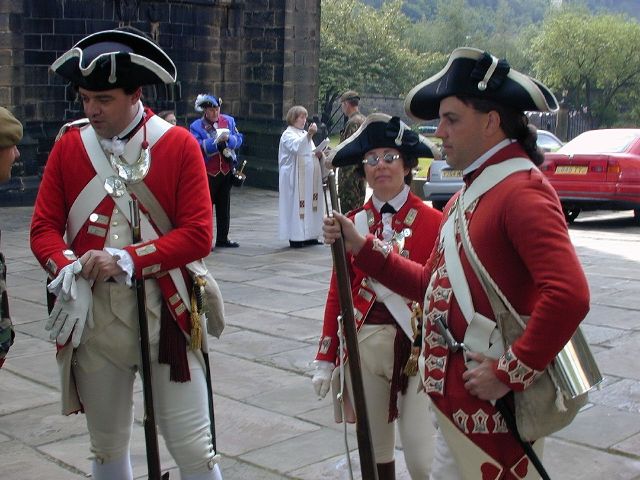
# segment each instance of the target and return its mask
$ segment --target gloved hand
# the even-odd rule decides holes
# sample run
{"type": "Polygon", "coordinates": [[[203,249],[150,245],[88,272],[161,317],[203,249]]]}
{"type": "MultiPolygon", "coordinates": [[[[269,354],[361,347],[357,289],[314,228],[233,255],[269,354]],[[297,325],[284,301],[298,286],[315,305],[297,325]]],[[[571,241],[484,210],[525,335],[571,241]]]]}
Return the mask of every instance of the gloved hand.
{"type": "Polygon", "coordinates": [[[68,340],[73,331],[72,342],[73,347],[76,348],[80,345],[85,324],[92,328],[94,327],[92,303],[92,292],[90,283],[82,277],[78,277],[75,282],[76,290],[76,295],[75,299],[70,298],[66,299],[61,296],[57,300],[45,325],[45,330],[50,331],[50,339],[55,340],[60,345],[64,345],[68,340]]]}
{"type": "Polygon", "coordinates": [[[76,276],[82,269],[82,265],[79,259],[61,269],[57,277],[48,284],[48,290],[59,298],[61,298],[67,301],[71,299],[75,300],[77,297],[76,276]]]}
{"type": "Polygon", "coordinates": [[[317,394],[321,399],[325,397],[329,390],[331,385],[331,381],[332,373],[335,367],[332,362],[317,360],[315,362],[316,369],[312,379],[312,383],[317,394]]]}

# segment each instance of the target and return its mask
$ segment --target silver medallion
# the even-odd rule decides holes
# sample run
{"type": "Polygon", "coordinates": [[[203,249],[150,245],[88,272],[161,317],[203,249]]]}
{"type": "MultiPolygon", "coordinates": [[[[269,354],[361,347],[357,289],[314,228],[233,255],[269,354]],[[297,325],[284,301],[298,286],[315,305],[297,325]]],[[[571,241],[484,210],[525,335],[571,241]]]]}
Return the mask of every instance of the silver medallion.
{"type": "Polygon", "coordinates": [[[126,191],[126,186],[124,182],[120,177],[116,176],[111,176],[106,178],[104,184],[104,188],[107,193],[114,198],[118,198],[124,195],[126,191]]]}
{"type": "Polygon", "coordinates": [[[412,232],[411,228],[407,227],[402,230],[402,234],[404,238],[408,238],[411,237],[412,233],[412,232]]]}

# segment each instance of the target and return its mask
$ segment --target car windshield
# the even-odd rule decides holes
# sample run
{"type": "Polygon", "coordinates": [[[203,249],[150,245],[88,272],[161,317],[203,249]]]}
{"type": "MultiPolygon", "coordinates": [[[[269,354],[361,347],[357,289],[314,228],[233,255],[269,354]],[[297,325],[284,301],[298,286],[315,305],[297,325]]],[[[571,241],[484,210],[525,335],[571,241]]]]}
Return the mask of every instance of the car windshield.
{"type": "Polygon", "coordinates": [[[539,135],[537,141],[538,146],[544,149],[551,150],[558,149],[562,145],[562,143],[549,136],[543,135],[539,135]]]}
{"type": "Polygon", "coordinates": [[[624,152],[630,144],[638,138],[639,134],[637,131],[623,131],[602,130],[598,131],[593,131],[585,132],[569,142],[559,149],[558,153],[570,155],[573,154],[586,154],[617,153],[624,152]]]}

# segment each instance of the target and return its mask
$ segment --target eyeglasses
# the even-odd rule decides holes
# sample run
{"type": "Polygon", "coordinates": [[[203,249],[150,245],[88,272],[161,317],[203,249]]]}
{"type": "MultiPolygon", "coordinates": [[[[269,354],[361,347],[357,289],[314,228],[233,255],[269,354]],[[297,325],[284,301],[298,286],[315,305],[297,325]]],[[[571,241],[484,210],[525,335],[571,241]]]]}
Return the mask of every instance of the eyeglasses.
{"type": "Polygon", "coordinates": [[[366,157],[362,160],[362,163],[373,167],[377,166],[381,158],[386,164],[390,164],[401,157],[399,154],[386,153],[382,156],[376,155],[370,155],[366,157]]]}

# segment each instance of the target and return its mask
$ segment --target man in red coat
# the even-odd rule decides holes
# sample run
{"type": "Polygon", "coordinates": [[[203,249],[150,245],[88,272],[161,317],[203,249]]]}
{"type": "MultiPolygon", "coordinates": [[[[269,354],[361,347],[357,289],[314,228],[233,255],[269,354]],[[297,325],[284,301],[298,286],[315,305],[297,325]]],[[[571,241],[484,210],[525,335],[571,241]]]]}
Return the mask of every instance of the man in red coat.
{"type": "MultiPolygon", "coordinates": [[[[553,111],[558,108],[555,97],[544,85],[510,68],[507,62],[474,48],[455,49],[444,69],[415,87],[405,99],[406,112],[421,121],[441,117],[436,134],[441,140],[450,167],[464,171],[465,188],[448,203],[435,251],[424,268],[392,253],[385,256],[374,248],[374,238],[358,236],[345,218],[337,215],[356,266],[407,298],[424,298],[425,309],[421,371],[424,390],[431,396],[439,426],[431,480],[507,480],[540,478],[492,402],[530,387],[571,337],[589,309],[588,284],[569,237],[558,197],[537,166],[543,161],[542,153],[537,149],[535,129],[528,125],[525,110],[553,111]],[[493,324],[494,312],[484,290],[474,272],[461,238],[466,233],[462,223],[468,224],[468,239],[483,266],[516,311],[529,317],[523,334],[492,358],[490,352],[493,345],[502,346],[502,340],[488,341],[501,331],[493,324]],[[486,318],[489,326],[487,341],[481,350],[468,347],[479,342],[472,327],[474,312],[486,318]],[[457,225],[446,221],[460,208],[457,225]],[[520,167],[509,170],[516,162],[520,167]]],[[[339,234],[339,226],[325,220],[325,239],[330,242],[339,234]]],[[[533,445],[541,451],[542,439],[533,445]]]]}
{"type": "Polygon", "coordinates": [[[142,35],[128,30],[110,30],[89,35],[55,61],[51,68],[77,88],[87,119],[67,125],[55,143],[48,160],[36,202],[31,229],[31,248],[52,279],[48,289],[58,297],[46,326],[59,349],[57,356],[62,378],[63,414],[85,411],[93,456],[92,475],[96,480],[132,479],[129,448],[133,418],[133,386],[136,372],[141,369],[136,293],[131,287],[132,279],[144,279],[145,285],[156,421],[184,480],[208,480],[221,478],[211,440],[205,372],[199,348],[188,349],[189,337],[201,338],[199,322],[191,322],[190,281],[184,265],[208,255],[212,238],[211,203],[206,193],[207,179],[198,144],[186,130],[172,126],[141,104],[141,85],[175,82],[175,64],[157,45],[142,35]],[[130,223],[129,200],[133,195],[140,201],[142,241],[133,245],[130,223]]]}

